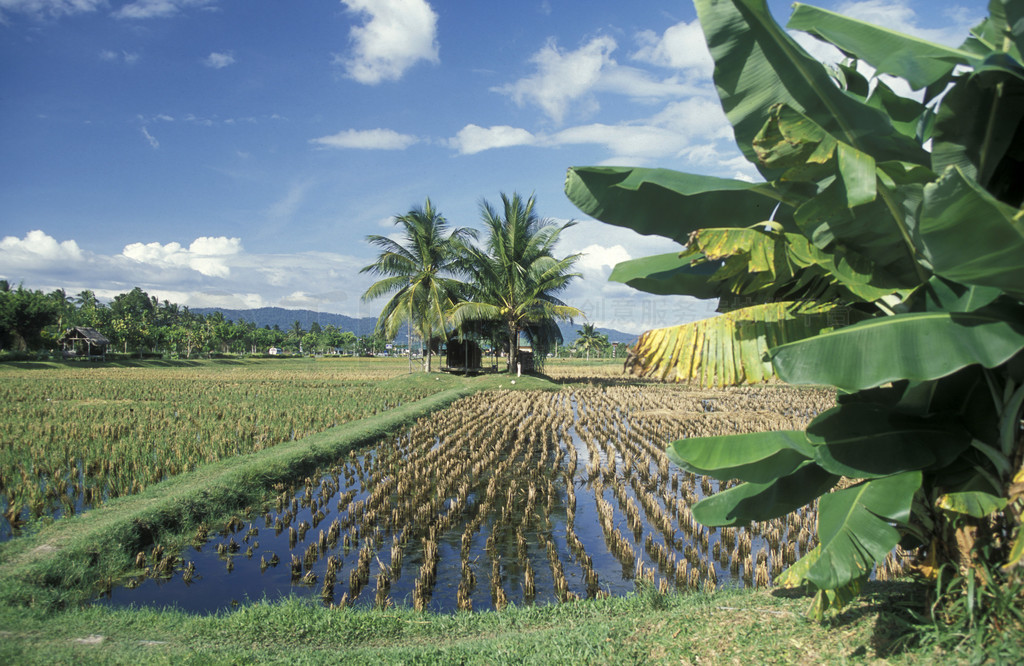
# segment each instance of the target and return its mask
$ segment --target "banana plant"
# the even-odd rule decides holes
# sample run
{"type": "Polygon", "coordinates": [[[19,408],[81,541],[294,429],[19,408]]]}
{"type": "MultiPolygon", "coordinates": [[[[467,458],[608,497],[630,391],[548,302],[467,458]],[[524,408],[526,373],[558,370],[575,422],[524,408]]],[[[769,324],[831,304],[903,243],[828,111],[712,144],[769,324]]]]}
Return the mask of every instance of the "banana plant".
{"type": "Polygon", "coordinates": [[[719,316],[644,333],[625,363],[636,374],[716,386],[761,382],[774,377],[790,383],[836,386],[837,405],[797,431],[686,439],[668,445],[669,458],[690,471],[740,483],[695,505],[694,516],[708,526],[771,519],[818,500],[818,545],[777,579],[779,584],[808,586],[816,595],[811,611],[818,617],[850,600],[880,561],[899,543],[921,547],[921,574],[934,575],[944,565],[966,569],[983,556],[1012,575],[1022,563],[1021,510],[1024,503],[1024,209],[1024,0],[991,0],[988,15],[958,49],[934,44],[807,5],[796,4],[788,26],[834,45],[848,58],[834,67],[817,62],[771,17],[764,0],[695,0],[697,11],[715,65],[714,82],[739,148],[765,180],[753,183],[646,168],[572,167],[567,174],[565,193],[581,211],[606,223],[665,238],[678,250],[618,264],[610,278],[654,294],[678,294],[719,299],[719,316]],[[901,97],[879,74],[903,79],[915,97],[901,97]]]}

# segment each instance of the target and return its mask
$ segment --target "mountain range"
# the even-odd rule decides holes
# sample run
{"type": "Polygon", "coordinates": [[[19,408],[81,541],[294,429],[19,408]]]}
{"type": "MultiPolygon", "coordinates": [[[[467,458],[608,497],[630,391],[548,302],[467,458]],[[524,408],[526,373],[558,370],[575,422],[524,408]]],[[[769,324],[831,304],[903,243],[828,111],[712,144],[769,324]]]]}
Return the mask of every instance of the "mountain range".
{"type": "MultiPolygon", "coordinates": [[[[376,317],[367,317],[355,318],[344,315],[310,310],[297,310],[273,307],[251,309],[197,308],[190,308],[191,312],[205,315],[220,311],[225,319],[234,321],[243,320],[253,322],[259,327],[268,326],[272,328],[276,325],[282,330],[288,330],[297,320],[305,331],[315,322],[318,322],[322,328],[331,325],[343,331],[352,331],[358,336],[372,334],[376,324],[376,317]]],[[[633,344],[639,336],[612,329],[597,327],[597,331],[608,336],[609,342],[633,344]]],[[[565,343],[570,343],[576,339],[580,324],[572,324],[560,321],[559,326],[565,343]]]]}

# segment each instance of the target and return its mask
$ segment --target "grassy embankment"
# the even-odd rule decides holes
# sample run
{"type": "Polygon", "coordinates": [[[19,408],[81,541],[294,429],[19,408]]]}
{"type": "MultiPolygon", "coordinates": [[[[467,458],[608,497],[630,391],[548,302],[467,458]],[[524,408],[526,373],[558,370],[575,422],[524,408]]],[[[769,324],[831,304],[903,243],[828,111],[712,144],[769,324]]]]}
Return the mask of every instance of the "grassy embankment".
{"type": "MultiPolygon", "coordinates": [[[[958,661],[958,657],[919,650],[895,651],[893,640],[900,632],[899,614],[911,590],[904,584],[880,584],[827,627],[811,624],[802,618],[807,599],[761,591],[728,591],[715,594],[661,595],[648,591],[626,598],[443,616],[403,610],[331,610],[311,602],[260,603],[217,616],[194,616],[171,610],[113,610],[84,604],[104,585],[110,584],[130,568],[133,554],[148,543],[183,544],[201,521],[213,521],[261,503],[274,483],[292,480],[467,394],[489,388],[510,388],[507,375],[472,378],[414,374],[384,381],[432,383],[438,391],[427,398],[302,439],[248,455],[227,458],[154,485],[137,495],[114,500],[85,514],[59,520],[0,546],[0,663],[210,663],[258,661],[436,663],[440,662],[525,663],[741,661],[776,662],[871,661],[881,658],[899,663],[958,661]]],[[[549,390],[558,386],[544,379],[523,377],[515,388],[549,390]]]]}

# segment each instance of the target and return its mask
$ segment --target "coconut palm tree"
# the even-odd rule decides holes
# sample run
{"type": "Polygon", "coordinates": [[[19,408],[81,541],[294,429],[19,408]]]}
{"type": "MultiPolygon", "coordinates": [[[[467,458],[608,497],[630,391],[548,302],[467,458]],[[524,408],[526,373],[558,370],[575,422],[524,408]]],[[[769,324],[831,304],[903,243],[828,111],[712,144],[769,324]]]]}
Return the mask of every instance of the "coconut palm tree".
{"type": "Polygon", "coordinates": [[[455,250],[456,245],[461,247],[473,234],[472,229],[458,228],[449,233],[447,220],[435,209],[428,197],[422,208],[416,207],[404,215],[395,218],[395,224],[402,227],[402,242],[380,235],[367,236],[367,240],[381,250],[376,261],[360,271],[385,276],[368,288],[362,297],[365,302],[387,295],[392,295],[378,317],[376,332],[388,340],[392,340],[406,322],[416,329],[429,346],[424,358],[424,371],[431,372],[431,339],[438,335],[446,337],[446,314],[462,285],[455,277],[458,256],[455,250]]]}
{"type": "Polygon", "coordinates": [[[565,289],[572,279],[580,275],[571,271],[580,254],[574,254],[558,259],[552,253],[561,232],[575,223],[571,222],[559,226],[536,215],[534,197],[525,200],[515,193],[511,198],[502,192],[503,211],[499,214],[486,200],[481,203],[481,213],[487,236],[483,248],[461,243],[462,268],[470,277],[464,300],[454,305],[450,315],[456,327],[472,321],[501,322],[508,336],[510,370],[516,368],[520,335],[525,334],[534,346],[539,360],[552,344],[562,339],[555,320],[565,320],[584,315],[581,311],[562,302],[555,295],[565,289]]]}
{"type": "Polygon", "coordinates": [[[588,361],[589,360],[591,350],[603,351],[608,345],[607,335],[602,334],[597,331],[594,324],[586,323],[577,332],[577,339],[574,345],[578,348],[586,351],[588,361]]]}

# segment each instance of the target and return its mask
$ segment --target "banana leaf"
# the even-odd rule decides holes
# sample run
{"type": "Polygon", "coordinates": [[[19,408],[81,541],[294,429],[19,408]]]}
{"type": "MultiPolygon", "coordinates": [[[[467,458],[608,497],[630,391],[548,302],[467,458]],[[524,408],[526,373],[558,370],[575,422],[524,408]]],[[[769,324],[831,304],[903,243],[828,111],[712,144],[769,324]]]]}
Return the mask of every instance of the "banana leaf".
{"type": "MultiPolygon", "coordinates": [[[[772,18],[764,0],[698,0],[695,4],[715,66],[714,80],[727,117],[733,127],[737,144],[750,161],[757,163],[751,143],[767,119],[768,109],[775,104],[785,104],[808,116],[834,137],[880,161],[898,159],[927,165],[929,156],[916,142],[897,131],[885,114],[847,94],[836,86],[821,63],[806,53],[772,18]]],[[[760,168],[762,175],[771,182],[781,174],[777,169],[760,168]]]]}
{"type": "Polygon", "coordinates": [[[766,521],[783,516],[813,501],[833,487],[839,480],[838,476],[830,474],[812,462],[806,461],[791,473],[766,483],[744,483],[713,495],[695,504],[693,508],[693,516],[704,525],[717,526],[745,525],[753,521],[766,521]]]}
{"type": "Polygon", "coordinates": [[[921,487],[921,472],[915,471],[866,481],[846,489],[825,494],[819,499],[818,514],[818,536],[821,549],[819,556],[807,569],[804,578],[821,589],[836,589],[862,578],[898,544],[901,534],[891,523],[904,524],[908,521],[914,493],[921,487]]]}
{"type": "Polygon", "coordinates": [[[957,168],[949,168],[939,181],[925,187],[921,215],[915,235],[915,241],[937,274],[959,283],[997,288],[1019,299],[1024,299],[1024,223],[1019,211],[997,200],[957,168]]]}
{"type": "Polygon", "coordinates": [[[827,411],[815,418],[806,430],[806,438],[814,448],[814,459],[817,464],[831,473],[852,478],[876,478],[913,470],[923,470],[946,466],[970,445],[971,437],[957,422],[941,417],[924,418],[898,413],[882,405],[865,403],[843,404],[827,411]]]}
{"type": "Polygon", "coordinates": [[[763,433],[750,433],[724,436],[687,438],[671,443],[667,448],[667,455],[671,460],[685,469],[696,474],[707,475],[722,480],[736,479],[756,483],[767,483],[792,472],[814,455],[814,449],[808,443],[803,431],[774,431],[763,433]]]}
{"type": "Polygon", "coordinates": [[[625,261],[617,264],[609,277],[609,281],[624,283],[635,289],[649,293],[663,295],[689,295],[697,298],[706,299],[716,298],[722,295],[718,286],[708,280],[718,267],[707,263],[692,266],[690,259],[681,259],[679,251],[625,261]]]}
{"type": "Polygon", "coordinates": [[[1024,348],[1024,320],[1011,321],[985,311],[969,313],[909,313],[871,319],[840,329],[772,348],[771,357],[776,373],[784,381],[794,384],[817,384],[832,385],[847,391],[855,391],[875,387],[896,380],[924,381],[941,377],[974,363],[991,368],[1002,363],[1024,348]]]}
{"type": "Polygon", "coordinates": [[[929,86],[950,76],[955,66],[975,63],[979,59],[973,53],[932,43],[882,27],[870,24],[823,9],[795,2],[787,28],[806,32],[869,64],[879,72],[905,78],[914,90],[929,86]]]}
{"type": "Polygon", "coordinates": [[[568,170],[564,189],[567,196],[582,212],[603,222],[628,228],[645,235],[660,235],[686,246],[690,234],[713,220],[717,226],[745,227],[770,219],[779,202],[786,202],[775,215],[775,221],[794,230],[791,208],[807,198],[766,183],[752,183],[709,176],[686,174],[670,170],[626,167],[572,167],[568,170]]]}
{"type": "Polygon", "coordinates": [[[759,383],[775,375],[768,353],[770,348],[786,342],[807,338],[842,323],[853,313],[847,308],[832,303],[775,302],[751,306],[694,322],[645,332],[639,339],[626,363],[627,370],[640,376],[656,378],[664,381],[695,382],[702,386],[721,386],[759,383]]]}

